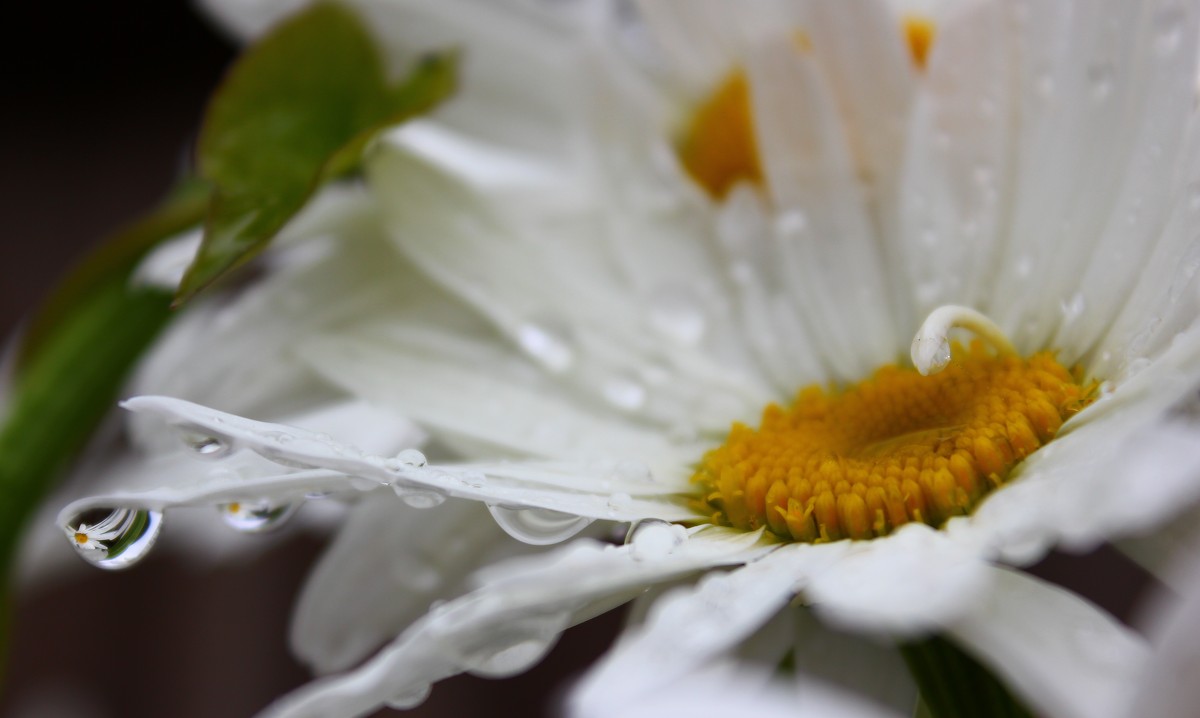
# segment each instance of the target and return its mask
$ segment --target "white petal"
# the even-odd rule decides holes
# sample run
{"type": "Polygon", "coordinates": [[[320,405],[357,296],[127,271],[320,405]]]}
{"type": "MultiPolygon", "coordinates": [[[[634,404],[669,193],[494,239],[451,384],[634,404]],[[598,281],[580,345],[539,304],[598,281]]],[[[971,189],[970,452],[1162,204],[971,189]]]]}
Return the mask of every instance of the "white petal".
{"type": "Polygon", "coordinates": [[[892,642],[881,642],[878,636],[869,636],[839,631],[822,623],[808,610],[795,610],[795,618],[793,662],[798,675],[818,680],[891,709],[902,715],[911,715],[917,700],[917,688],[897,647],[892,642]]]}
{"type": "Polygon", "coordinates": [[[1092,718],[1117,715],[1128,705],[1137,679],[1142,673],[1148,654],[1146,642],[1107,614],[1072,593],[1015,571],[993,568],[992,589],[973,604],[971,612],[949,627],[949,633],[982,661],[1038,713],[1063,718],[1092,718]]]}
{"type": "Polygon", "coordinates": [[[836,559],[827,555],[840,553],[835,545],[798,547],[784,546],[756,561],[727,574],[708,574],[694,587],[676,589],[664,595],[651,608],[645,624],[622,638],[610,654],[603,659],[575,689],[571,702],[581,706],[613,700],[631,703],[654,694],[658,689],[696,670],[718,656],[729,653],[744,639],[756,631],[789,602],[815,567],[836,559]]]}
{"type": "Polygon", "coordinates": [[[432,682],[466,671],[501,676],[521,671],[540,659],[576,615],[591,615],[593,604],[611,605],[615,596],[627,600],[648,585],[714,566],[743,563],[770,549],[758,542],[758,535],[710,529],[693,533],[690,539],[665,556],[636,558],[631,546],[614,547],[583,540],[535,559],[515,560],[506,575],[461,598],[433,610],[372,659],[351,673],[319,681],[278,701],[262,715],[277,718],[319,717],[361,715],[387,703],[412,706],[422,701],[432,682]]]}
{"type": "Polygon", "coordinates": [[[617,715],[627,718],[660,718],[665,715],[678,715],[693,718],[726,718],[732,715],[752,715],[758,718],[898,718],[909,713],[885,711],[863,700],[855,694],[809,679],[786,683],[773,679],[770,671],[759,667],[726,662],[707,664],[671,683],[661,686],[652,694],[625,701],[626,695],[618,692],[615,696],[592,694],[586,702],[572,701],[568,715],[578,718],[604,718],[617,715]]]}
{"type": "Polygon", "coordinates": [[[202,230],[198,228],[164,241],[157,246],[141,260],[133,272],[129,282],[135,286],[149,286],[173,292],[178,286],[186,270],[194,260],[202,239],[202,230]]]}
{"type": "Polygon", "coordinates": [[[921,524],[904,525],[890,536],[863,542],[838,542],[845,549],[841,558],[813,576],[804,590],[819,617],[846,629],[902,636],[937,630],[979,600],[989,587],[987,567],[974,544],[921,524]]]}
{"type": "Polygon", "coordinates": [[[1165,718],[1185,718],[1194,715],[1200,696],[1197,668],[1200,664],[1200,620],[1200,575],[1195,557],[1196,542],[1191,542],[1192,552],[1178,557],[1169,585],[1176,587],[1180,595],[1162,595],[1151,605],[1149,632],[1154,648],[1126,714],[1121,718],[1132,718],[1143,715],[1165,718]]]}
{"type": "Polygon", "coordinates": [[[894,357],[897,341],[888,303],[887,283],[864,196],[831,91],[811,58],[798,50],[790,37],[765,43],[751,52],[747,62],[756,130],[769,189],[779,213],[774,236],[790,290],[820,342],[819,347],[838,377],[856,380],[894,357]]]}
{"type": "Polygon", "coordinates": [[[309,574],[293,614],[289,639],[294,653],[320,674],[348,669],[424,614],[433,601],[461,593],[465,576],[479,567],[524,545],[507,539],[482,507],[469,502],[452,501],[430,509],[418,509],[408,506],[388,491],[369,494],[352,509],[343,528],[309,574]]]}
{"type": "Polygon", "coordinates": [[[128,409],[152,415],[179,429],[199,437],[204,447],[216,442],[222,452],[238,452],[244,449],[284,466],[308,469],[290,474],[243,479],[229,472],[197,486],[172,486],[137,494],[125,493],[93,498],[67,508],[77,511],[83,506],[125,505],[159,509],[169,506],[221,503],[236,498],[264,497],[293,499],[314,491],[340,491],[390,486],[402,494],[428,492],[477,500],[517,510],[524,508],[546,509],[579,517],[629,521],[653,517],[670,521],[696,518],[693,512],[680,502],[664,496],[647,472],[632,474],[615,465],[580,465],[576,474],[580,479],[578,487],[565,488],[562,465],[521,464],[484,466],[490,477],[474,465],[425,467],[423,455],[387,457],[367,454],[355,446],[341,442],[328,435],[296,427],[250,420],[169,397],[137,397],[122,404],[128,409]]]}

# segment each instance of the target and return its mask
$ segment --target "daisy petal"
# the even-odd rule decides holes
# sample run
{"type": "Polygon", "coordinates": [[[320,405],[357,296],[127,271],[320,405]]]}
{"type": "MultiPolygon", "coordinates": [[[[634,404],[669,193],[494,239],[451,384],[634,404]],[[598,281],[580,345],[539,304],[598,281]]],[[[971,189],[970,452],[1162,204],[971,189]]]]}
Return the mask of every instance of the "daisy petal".
{"type": "Polygon", "coordinates": [[[992,567],[992,589],[973,604],[972,610],[949,627],[949,633],[993,670],[1038,713],[1066,718],[1091,718],[1120,715],[1132,697],[1133,690],[1148,657],[1148,647],[1142,638],[1096,607],[1072,593],[1016,571],[992,567]]]}
{"type": "Polygon", "coordinates": [[[488,516],[483,508],[471,502],[453,501],[428,509],[412,508],[387,491],[368,494],[350,512],[344,526],[308,576],[292,616],[289,639],[294,653],[321,674],[348,669],[418,619],[433,601],[461,593],[465,576],[480,566],[519,549],[524,544],[505,540],[499,527],[488,516]]]}
{"type": "Polygon", "coordinates": [[[771,548],[759,542],[759,534],[741,534],[711,528],[699,531],[667,553],[639,554],[633,545],[621,547],[607,546],[591,541],[579,541],[550,553],[493,567],[492,580],[474,592],[434,609],[368,662],[348,674],[320,680],[276,702],[264,712],[263,718],[293,718],[361,715],[383,705],[411,707],[423,701],[433,682],[465,671],[494,676],[511,674],[528,668],[545,654],[560,633],[580,616],[593,616],[597,605],[611,608],[615,600],[628,600],[649,585],[716,566],[740,564],[758,557],[771,548]]]}
{"type": "Polygon", "coordinates": [[[654,604],[644,625],[624,637],[607,657],[576,687],[572,701],[581,706],[613,700],[632,703],[658,691],[659,687],[686,676],[715,657],[729,652],[789,602],[814,568],[834,561],[841,552],[836,544],[821,546],[784,546],[756,561],[727,574],[708,574],[694,587],[676,589],[667,593],[654,604]]]}
{"type": "Polygon", "coordinates": [[[577,488],[563,488],[562,465],[519,464],[486,466],[481,469],[472,465],[428,467],[419,451],[390,457],[367,454],[330,436],[297,427],[254,421],[169,397],[136,397],[123,403],[127,409],[153,415],[199,440],[199,447],[219,446],[223,454],[246,449],[272,462],[308,471],[246,480],[233,476],[216,478],[199,486],[162,488],[141,494],[126,494],[88,499],[88,505],[134,505],[148,508],[221,502],[258,492],[259,496],[295,498],[309,492],[390,486],[402,495],[429,493],[467,498],[515,510],[542,509],[577,517],[630,521],[646,518],[673,520],[695,519],[695,514],[681,503],[663,496],[646,470],[634,476],[619,465],[580,465],[576,474],[581,479],[577,488]]]}
{"type": "Polygon", "coordinates": [[[814,574],[804,591],[818,615],[838,627],[900,636],[937,630],[982,597],[989,589],[987,565],[979,559],[979,552],[967,541],[956,540],[947,533],[919,523],[904,525],[890,536],[863,542],[841,542],[845,554],[825,570],[814,574]]]}

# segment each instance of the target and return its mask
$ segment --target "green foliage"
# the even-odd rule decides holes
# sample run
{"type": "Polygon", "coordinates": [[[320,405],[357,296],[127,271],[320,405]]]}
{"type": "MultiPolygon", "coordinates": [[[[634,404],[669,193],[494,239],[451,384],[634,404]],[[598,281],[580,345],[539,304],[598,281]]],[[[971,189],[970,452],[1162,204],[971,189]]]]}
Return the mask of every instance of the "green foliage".
{"type": "Polygon", "coordinates": [[[366,144],[378,130],[428,110],[454,92],[457,62],[453,54],[428,56],[398,85],[388,82],[381,57],[366,30],[352,12],[336,4],[319,4],[285,22],[239,59],[210,103],[198,147],[199,173],[215,185],[202,246],[180,287],[175,301],[182,302],[261,251],[322,183],[355,168],[366,144]]]}

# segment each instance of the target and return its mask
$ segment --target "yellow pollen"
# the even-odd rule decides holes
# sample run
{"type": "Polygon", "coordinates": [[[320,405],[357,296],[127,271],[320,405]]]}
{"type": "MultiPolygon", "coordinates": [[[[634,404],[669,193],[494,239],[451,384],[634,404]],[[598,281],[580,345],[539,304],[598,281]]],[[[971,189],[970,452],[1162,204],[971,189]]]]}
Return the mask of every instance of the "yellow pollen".
{"type": "Polygon", "coordinates": [[[925,68],[929,51],[936,36],[936,26],[932,19],[919,15],[908,15],[903,18],[903,28],[912,58],[916,66],[921,69],[925,68]]]}
{"type": "Polygon", "coordinates": [[[739,69],[731,73],[696,111],[686,132],[678,151],[683,166],[690,176],[714,199],[721,200],[738,181],[745,181],[761,184],[762,175],[752,117],[749,85],[744,72],[739,69]]]}
{"type": "Polygon", "coordinates": [[[79,544],[86,544],[88,540],[88,534],[81,532],[74,532],[74,540],[79,544]]]}
{"type": "Polygon", "coordinates": [[[1096,384],[1085,385],[1046,351],[1027,358],[993,355],[977,340],[967,349],[954,343],[952,361],[941,373],[922,377],[915,369],[889,365],[880,369],[870,378],[836,393],[814,386],[802,389],[788,409],[773,403],[765,409],[759,429],[735,423],[724,444],[706,453],[692,479],[702,489],[698,502],[715,523],[748,530],[764,527],[785,540],[812,542],[880,537],[908,522],[921,522],[936,526],[953,516],[967,514],[990,490],[1006,482],[1016,464],[1053,438],[1064,421],[1091,401],[1096,384]]]}

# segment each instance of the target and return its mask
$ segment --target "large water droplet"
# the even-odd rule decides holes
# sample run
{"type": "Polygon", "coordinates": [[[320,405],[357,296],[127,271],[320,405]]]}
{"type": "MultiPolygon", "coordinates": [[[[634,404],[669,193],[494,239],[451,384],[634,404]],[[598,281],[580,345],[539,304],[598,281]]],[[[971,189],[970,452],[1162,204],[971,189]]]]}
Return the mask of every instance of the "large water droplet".
{"type": "Polygon", "coordinates": [[[667,285],[654,290],[649,298],[649,320],[652,327],[665,336],[685,345],[694,345],[702,339],[707,329],[707,319],[700,299],[690,287],[667,285]]]}
{"type": "Polygon", "coordinates": [[[554,645],[562,631],[569,625],[571,613],[551,613],[542,615],[524,616],[508,622],[504,628],[504,635],[485,637],[486,643],[463,651],[459,658],[464,668],[472,674],[493,678],[508,677],[525,671],[541,660],[554,645]]]}
{"type": "Polygon", "coordinates": [[[631,377],[621,375],[617,375],[606,380],[601,388],[605,398],[609,403],[618,408],[627,411],[636,411],[645,405],[647,394],[645,386],[631,377]]]}
{"type": "Polygon", "coordinates": [[[516,340],[521,349],[543,366],[553,372],[560,373],[569,369],[574,360],[573,342],[569,328],[559,321],[546,319],[530,321],[521,324],[516,331],[516,340]]]}
{"type": "Polygon", "coordinates": [[[503,506],[489,504],[488,509],[499,526],[513,538],[531,545],[548,545],[561,542],[577,534],[592,522],[591,518],[577,516],[572,514],[534,507],[511,508],[503,506]]]}
{"type": "Polygon", "coordinates": [[[674,552],[687,538],[687,533],[684,527],[661,520],[652,518],[639,521],[631,527],[626,537],[626,544],[630,546],[631,557],[639,561],[662,559],[674,552]]]}
{"type": "Polygon", "coordinates": [[[774,222],[776,232],[785,237],[798,235],[806,229],[808,222],[807,216],[800,209],[792,209],[781,212],[777,215],[774,222]]]}
{"type": "Polygon", "coordinates": [[[291,503],[276,503],[266,499],[239,501],[221,505],[216,507],[225,523],[238,531],[246,533],[257,533],[269,531],[281,527],[295,512],[299,505],[291,503]]]}
{"type": "Polygon", "coordinates": [[[158,537],[162,524],[162,512],[129,508],[98,508],[88,510],[72,518],[64,527],[68,539],[82,558],[97,567],[108,570],[124,569],[134,564],[146,555],[158,537]]]}
{"type": "Polygon", "coordinates": [[[402,464],[407,466],[422,467],[427,466],[427,457],[420,451],[412,448],[400,451],[395,458],[402,464]]]}

